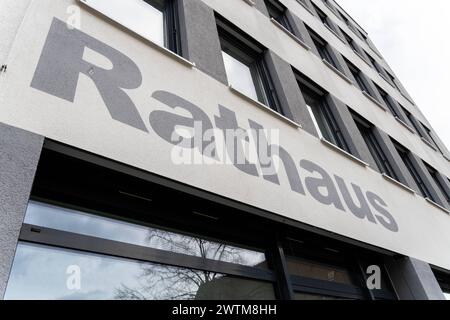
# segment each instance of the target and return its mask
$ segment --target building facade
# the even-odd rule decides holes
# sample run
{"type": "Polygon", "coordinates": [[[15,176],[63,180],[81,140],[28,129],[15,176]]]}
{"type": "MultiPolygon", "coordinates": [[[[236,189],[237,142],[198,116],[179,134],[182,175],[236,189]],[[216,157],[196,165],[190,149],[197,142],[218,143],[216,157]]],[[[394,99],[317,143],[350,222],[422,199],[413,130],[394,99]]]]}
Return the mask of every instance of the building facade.
{"type": "Polygon", "coordinates": [[[0,298],[9,299],[275,299],[322,300],[345,299],[444,299],[450,291],[450,154],[361,26],[333,0],[3,0],[0,4],[0,170],[0,298]]]}

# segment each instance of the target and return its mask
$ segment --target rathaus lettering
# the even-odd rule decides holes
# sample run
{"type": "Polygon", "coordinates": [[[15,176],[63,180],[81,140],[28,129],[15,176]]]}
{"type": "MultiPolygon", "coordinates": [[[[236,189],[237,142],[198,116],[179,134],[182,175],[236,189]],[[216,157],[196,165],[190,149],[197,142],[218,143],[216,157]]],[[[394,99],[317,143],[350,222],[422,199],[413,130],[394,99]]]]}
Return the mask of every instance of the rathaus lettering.
{"type": "MultiPolygon", "coordinates": [[[[142,131],[149,132],[146,123],[141,117],[134,103],[124,90],[140,88],[142,81],[142,75],[138,66],[127,56],[104,43],[76,29],[70,30],[63,21],[54,19],[45,44],[31,84],[33,88],[71,102],[75,99],[79,75],[84,74],[92,79],[113,119],[142,131]],[[83,54],[86,47],[109,59],[113,65],[112,69],[107,70],[83,60],[83,54]]],[[[393,216],[389,213],[387,205],[383,199],[373,192],[364,190],[356,184],[349,185],[343,177],[329,174],[325,169],[311,161],[304,159],[296,162],[288,151],[281,146],[268,146],[267,150],[277,150],[269,155],[278,156],[287,174],[291,190],[301,197],[307,195],[326,206],[332,206],[343,212],[350,211],[356,218],[380,225],[393,232],[398,232],[399,228],[393,216]]],[[[166,106],[168,110],[155,110],[150,115],[149,124],[159,137],[173,144],[172,136],[177,126],[194,127],[194,123],[202,122],[202,130],[218,129],[223,130],[239,130],[236,113],[222,105],[218,105],[218,111],[213,120],[198,106],[171,92],[158,90],[152,93],[152,97],[166,106]],[[183,108],[190,116],[182,116],[173,112],[175,108],[183,108]]],[[[248,163],[240,164],[234,166],[243,173],[263,179],[269,183],[280,185],[280,180],[277,172],[260,175],[255,164],[248,163]]],[[[261,125],[250,119],[248,119],[249,127],[256,130],[263,129],[261,125]]]]}

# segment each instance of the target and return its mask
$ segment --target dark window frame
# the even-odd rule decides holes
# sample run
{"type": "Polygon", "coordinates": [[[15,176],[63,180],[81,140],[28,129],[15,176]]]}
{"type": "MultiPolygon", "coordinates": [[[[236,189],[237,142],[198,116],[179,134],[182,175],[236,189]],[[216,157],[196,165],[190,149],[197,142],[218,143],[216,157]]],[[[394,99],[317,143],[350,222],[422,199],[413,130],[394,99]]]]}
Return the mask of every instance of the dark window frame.
{"type": "Polygon", "coordinates": [[[312,109],[315,118],[320,128],[321,133],[324,139],[351,154],[350,148],[338,123],[330,108],[329,104],[327,103],[326,98],[329,93],[313,83],[312,81],[296,73],[297,82],[299,86],[299,89],[306,102],[312,109]],[[310,99],[315,101],[314,105],[310,105],[307,101],[310,99]]]}
{"type": "Polygon", "coordinates": [[[379,92],[385,104],[389,109],[393,115],[393,116],[398,118],[401,119],[400,115],[395,106],[391,103],[389,94],[376,84],[374,84],[377,89],[379,92]]]}
{"type": "Polygon", "coordinates": [[[371,124],[360,116],[355,113],[352,113],[353,118],[357,127],[361,134],[374,160],[382,174],[385,174],[394,179],[400,181],[392,165],[386,155],[380,143],[374,134],[373,130],[375,128],[373,124],[371,124]]]}
{"type": "Polygon", "coordinates": [[[369,88],[363,78],[363,74],[361,70],[358,68],[352,63],[346,59],[345,60],[353,76],[356,81],[356,84],[361,91],[364,92],[365,92],[371,96],[372,96],[372,94],[369,89],[369,88]]]}
{"type": "Polygon", "coordinates": [[[164,27],[164,46],[169,50],[177,54],[178,55],[182,56],[183,52],[182,48],[180,30],[179,4],[178,0],[145,0],[143,1],[155,8],[163,13],[164,27]]]}
{"type": "Polygon", "coordinates": [[[345,39],[349,45],[351,49],[359,55],[360,55],[358,46],[353,38],[347,33],[341,29],[342,34],[343,34],[345,39]]]}
{"type": "Polygon", "coordinates": [[[314,9],[319,17],[319,18],[323,25],[324,25],[332,30],[333,30],[333,27],[329,19],[329,18],[315,3],[311,2],[312,5],[314,9]]]}
{"type": "Polygon", "coordinates": [[[415,118],[413,114],[402,105],[399,102],[399,104],[406,116],[408,120],[412,125],[414,129],[415,132],[422,138],[424,138],[422,131],[418,126],[419,125],[420,125],[415,118]]]}
{"type": "Polygon", "coordinates": [[[388,76],[388,82],[393,86],[400,92],[402,91],[400,87],[397,84],[395,80],[396,80],[396,76],[395,78],[390,72],[385,69],[385,72],[388,76]]]}
{"type": "Polygon", "coordinates": [[[427,163],[425,161],[424,164],[433,180],[438,188],[441,192],[448,204],[450,205],[450,194],[444,186],[439,176],[439,172],[427,163]]]}
{"type": "Polygon", "coordinates": [[[294,35],[294,31],[290,22],[287,16],[287,13],[288,9],[282,3],[277,0],[264,0],[267,9],[270,17],[277,21],[280,24],[290,32],[294,35]]]}
{"type": "Polygon", "coordinates": [[[434,146],[437,150],[443,154],[442,150],[441,149],[436,141],[433,136],[431,129],[430,129],[425,125],[421,122],[420,123],[424,129],[427,136],[425,137],[423,137],[434,146]]]}
{"type": "Polygon", "coordinates": [[[329,44],[315,32],[307,26],[307,30],[310,35],[313,42],[321,58],[326,61],[334,67],[339,70],[339,69],[331,54],[329,44]]]}
{"type": "Polygon", "coordinates": [[[437,267],[432,268],[432,270],[440,286],[442,291],[447,294],[450,295],[450,273],[447,271],[439,268],[439,271],[437,267]]]}
{"type": "Polygon", "coordinates": [[[256,90],[259,102],[266,105],[273,110],[284,115],[282,108],[265,59],[265,54],[267,49],[248,36],[222,17],[216,16],[217,27],[222,50],[250,68],[254,85],[256,90]]]}
{"type": "Polygon", "coordinates": [[[369,59],[371,63],[378,73],[382,75],[384,70],[381,66],[375,59],[375,58],[364,50],[364,51],[366,55],[369,59]]]}
{"type": "Polygon", "coordinates": [[[399,155],[412,177],[418,187],[421,194],[424,198],[427,198],[435,202],[435,200],[429,188],[424,181],[420,172],[420,169],[415,166],[410,157],[411,151],[410,151],[395,141],[393,141],[395,147],[399,155]]]}
{"type": "Polygon", "coordinates": [[[348,272],[352,284],[348,284],[316,279],[297,275],[289,275],[294,291],[298,293],[304,293],[322,295],[344,299],[395,299],[390,280],[387,275],[386,268],[382,260],[371,261],[376,263],[382,270],[383,276],[386,280],[387,284],[391,288],[379,290],[369,290],[366,286],[367,274],[365,274],[362,260],[367,259],[363,256],[357,257],[355,253],[349,250],[344,246],[331,244],[326,241],[317,240],[313,240],[307,237],[300,241],[296,240],[297,236],[287,235],[283,242],[286,262],[289,259],[303,261],[307,261],[327,267],[340,269],[348,272]]]}

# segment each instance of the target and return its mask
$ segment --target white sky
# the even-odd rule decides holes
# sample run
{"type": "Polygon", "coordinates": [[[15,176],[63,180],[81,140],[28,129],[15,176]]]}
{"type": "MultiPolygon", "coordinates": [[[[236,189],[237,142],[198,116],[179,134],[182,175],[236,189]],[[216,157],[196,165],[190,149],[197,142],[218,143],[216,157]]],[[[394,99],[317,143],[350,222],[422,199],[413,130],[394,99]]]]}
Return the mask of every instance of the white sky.
{"type": "Polygon", "coordinates": [[[443,0],[336,0],[368,33],[370,37],[419,107],[448,148],[450,148],[450,103],[449,99],[450,91],[450,0],[443,0]]]}

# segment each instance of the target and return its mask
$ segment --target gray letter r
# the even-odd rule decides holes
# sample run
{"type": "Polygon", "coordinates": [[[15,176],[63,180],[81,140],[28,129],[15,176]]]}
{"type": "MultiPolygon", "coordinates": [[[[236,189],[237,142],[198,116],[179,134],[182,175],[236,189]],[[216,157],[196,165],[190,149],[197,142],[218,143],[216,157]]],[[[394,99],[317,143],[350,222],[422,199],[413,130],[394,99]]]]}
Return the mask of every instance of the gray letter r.
{"type": "Polygon", "coordinates": [[[148,131],[135,105],[123,89],[136,89],[142,84],[142,75],[138,67],[132,60],[122,53],[76,29],[69,29],[64,22],[54,18],[36,70],[32,81],[31,87],[73,103],[77,87],[78,79],[81,72],[92,79],[109,111],[112,118],[123,123],[144,131],[148,131]],[[113,67],[110,71],[86,62],[83,58],[85,46],[106,57],[112,62],[113,67]]]}

